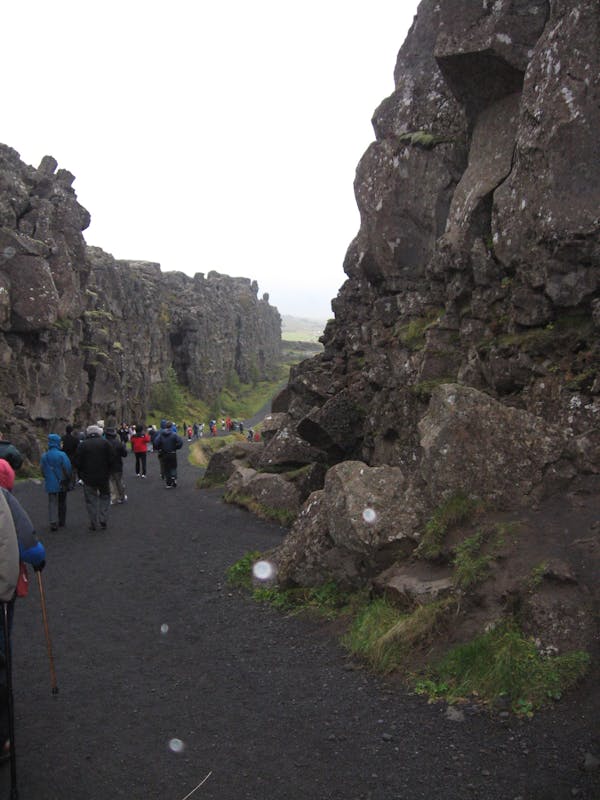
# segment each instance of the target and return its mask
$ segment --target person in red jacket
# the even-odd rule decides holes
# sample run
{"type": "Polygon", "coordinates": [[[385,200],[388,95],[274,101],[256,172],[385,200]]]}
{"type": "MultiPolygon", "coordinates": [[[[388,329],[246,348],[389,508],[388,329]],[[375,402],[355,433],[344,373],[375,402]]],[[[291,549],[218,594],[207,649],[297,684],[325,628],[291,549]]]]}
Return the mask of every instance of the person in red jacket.
{"type": "Polygon", "coordinates": [[[136,432],[132,435],[130,440],[133,451],[135,455],[135,471],[137,477],[146,478],[148,444],[152,441],[150,435],[145,431],[141,425],[136,425],[136,432]]]}

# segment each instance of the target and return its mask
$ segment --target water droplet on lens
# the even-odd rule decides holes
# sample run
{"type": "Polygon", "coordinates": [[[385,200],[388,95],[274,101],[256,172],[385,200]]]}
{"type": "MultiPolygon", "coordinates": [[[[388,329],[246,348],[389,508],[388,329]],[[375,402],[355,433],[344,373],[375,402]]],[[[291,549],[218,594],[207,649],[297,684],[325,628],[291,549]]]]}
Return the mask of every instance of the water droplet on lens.
{"type": "Polygon", "coordinates": [[[273,577],[274,573],[273,565],[270,562],[262,560],[255,563],[253,567],[253,574],[256,579],[264,581],[269,579],[273,577]]]}
{"type": "Polygon", "coordinates": [[[168,743],[169,748],[172,752],[179,753],[183,751],[185,747],[184,743],[181,739],[173,738],[168,743]]]}
{"type": "Polygon", "coordinates": [[[169,630],[169,628],[168,624],[164,623],[166,624],[162,624],[160,628],[161,634],[167,634],[169,630]]]}
{"type": "Polygon", "coordinates": [[[362,514],[363,520],[367,523],[374,523],[377,517],[377,514],[375,510],[371,508],[365,508],[362,514]]]}

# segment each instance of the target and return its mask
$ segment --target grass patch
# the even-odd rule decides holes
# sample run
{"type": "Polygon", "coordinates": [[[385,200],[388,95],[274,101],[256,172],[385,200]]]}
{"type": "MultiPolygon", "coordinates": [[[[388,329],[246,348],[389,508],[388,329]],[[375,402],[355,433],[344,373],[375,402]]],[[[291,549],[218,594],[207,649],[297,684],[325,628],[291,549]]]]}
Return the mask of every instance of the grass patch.
{"type": "Polygon", "coordinates": [[[285,589],[277,587],[255,587],[252,572],[253,564],[261,558],[261,554],[257,550],[246,554],[237,562],[228,569],[226,575],[228,582],[231,586],[252,591],[253,600],[269,604],[281,611],[313,611],[328,618],[332,618],[348,612],[363,596],[360,592],[351,593],[340,590],[336,583],[332,581],[326,583],[318,587],[300,587],[285,589]]]}
{"type": "Polygon", "coordinates": [[[401,342],[407,347],[412,350],[419,350],[424,346],[426,331],[438,321],[443,313],[443,309],[434,309],[424,316],[414,319],[404,325],[396,327],[395,332],[401,342]]]}
{"type": "Polygon", "coordinates": [[[226,576],[228,583],[233,587],[250,589],[252,586],[252,568],[254,563],[260,559],[261,554],[257,551],[253,551],[247,553],[234,564],[227,569],[226,576]]]}
{"type": "Polygon", "coordinates": [[[505,697],[516,714],[529,715],[554,700],[559,700],[563,693],[584,676],[591,661],[587,653],[580,651],[549,657],[540,655],[532,639],[525,638],[513,621],[509,621],[466,644],[453,648],[433,669],[427,679],[416,684],[416,692],[451,701],[473,696],[486,703],[491,703],[498,698],[505,697]]]}
{"type": "Polygon", "coordinates": [[[209,419],[209,409],[207,404],[198,399],[193,397],[187,388],[178,383],[175,370],[170,366],[165,380],[152,386],[150,396],[150,409],[147,415],[148,423],[159,427],[161,419],[170,419],[180,425],[182,420],[187,420],[191,425],[195,421],[201,421],[209,419]]]}
{"type": "Polygon", "coordinates": [[[411,388],[412,393],[416,395],[420,400],[426,402],[430,399],[434,389],[438,386],[445,384],[456,382],[456,376],[447,376],[420,382],[415,384],[411,388]]]}
{"type": "Polygon", "coordinates": [[[481,501],[468,497],[465,493],[456,492],[437,508],[426,526],[420,543],[415,552],[417,556],[429,560],[437,560],[442,554],[444,541],[447,533],[453,526],[471,519],[482,506],[481,501]]]}
{"type": "Polygon", "coordinates": [[[431,133],[423,130],[403,133],[398,138],[399,143],[407,144],[427,150],[430,150],[440,144],[454,141],[451,137],[431,133]]]}
{"type": "Polygon", "coordinates": [[[454,557],[452,563],[455,569],[453,577],[455,586],[464,591],[488,577],[491,562],[496,558],[504,542],[503,530],[501,526],[495,526],[491,532],[482,530],[478,531],[454,547],[454,557]]]}
{"type": "Polygon", "coordinates": [[[208,436],[204,438],[193,441],[190,445],[189,450],[189,460],[191,464],[197,467],[206,467],[211,458],[214,453],[238,441],[245,441],[246,437],[242,434],[236,432],[228,435],[216,437],[208,436]]]}
{"type": "Polygon", "coordinates": [[[433,635],[455,602],[453,598],[447,598],[417,607],[410,613],[403,613],[385,598],[379,598],[370,602],[357,615],[349,631],[341,641],[351,652],[364,658],[376,671],[384,673],[405,669],[412,650],[430,641],[433,635]]]}

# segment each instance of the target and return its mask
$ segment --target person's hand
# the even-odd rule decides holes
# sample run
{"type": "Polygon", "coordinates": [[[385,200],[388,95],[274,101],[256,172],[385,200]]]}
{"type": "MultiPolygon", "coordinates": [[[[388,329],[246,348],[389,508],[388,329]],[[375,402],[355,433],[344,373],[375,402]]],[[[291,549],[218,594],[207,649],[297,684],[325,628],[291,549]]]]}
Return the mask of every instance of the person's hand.
{"type": "Polygon", "coordinates": [[[44,568],[46,563],[44,559],[37,564],[32,566],[34,570],[36,572],[41,572],[44,568]]]}

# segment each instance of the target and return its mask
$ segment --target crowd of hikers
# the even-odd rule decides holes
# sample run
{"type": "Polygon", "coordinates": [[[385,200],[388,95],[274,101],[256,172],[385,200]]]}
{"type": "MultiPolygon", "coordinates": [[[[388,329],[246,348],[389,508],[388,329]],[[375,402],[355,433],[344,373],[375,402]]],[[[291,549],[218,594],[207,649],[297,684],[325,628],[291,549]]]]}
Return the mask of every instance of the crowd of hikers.
{"type": "MultiPolygon", "coordinates": [[[[67,524],[67,493],[82,485],[90,532],[107,530],[110,505],[126,503],[127,497],[123,475],[123,462],[130,451],[135,459],[135,476],[142,480],[147,477],[148,453],[156,453],[161,478],[167,489],[177,488],[177,453],[183,446],[185,438],[189,442],[204,437],[205,423],[182,424],[180,436],[176,424],[163,418],[158,426],[104,424],[102,419],[80,431],[75,431],[72,425],[67,425],[64,434],[50,433],[40,463],[48,504],[49,530],[56,531],[67,524]]],[[[24,460],[18,448],[0,433],[0,598],[3,614],[0,630],[0,763],[11,761],[11,776],[14,772],[15,758],[11,743],[13,721],[10,673],[10,636],[16,599],[27,595],[29,580],[27,564],[37,573],[42,593],[41,574],[46,562],[46,551],[27,512],[12,493],[16,475],[24,460]]],[[[260,441],[260,435],[251,429],[245,432],[243,422],[232,420],[229,416],[207,423],[210,436],[235,432],[246,435],[249,441],[260,441]]]]}

